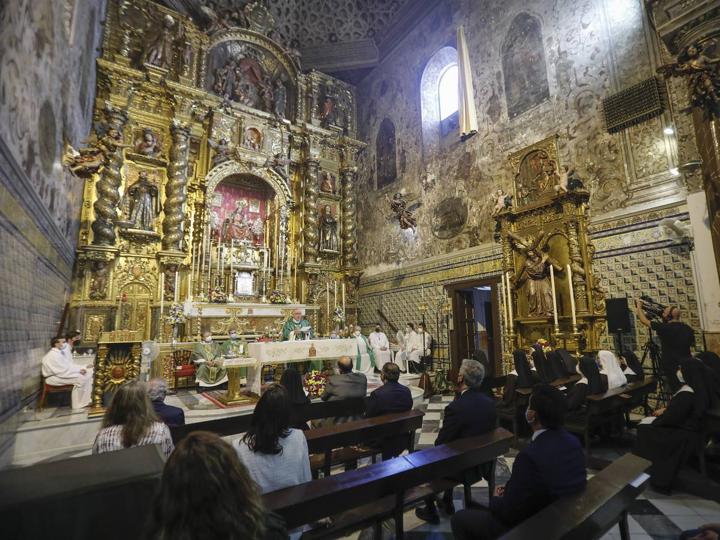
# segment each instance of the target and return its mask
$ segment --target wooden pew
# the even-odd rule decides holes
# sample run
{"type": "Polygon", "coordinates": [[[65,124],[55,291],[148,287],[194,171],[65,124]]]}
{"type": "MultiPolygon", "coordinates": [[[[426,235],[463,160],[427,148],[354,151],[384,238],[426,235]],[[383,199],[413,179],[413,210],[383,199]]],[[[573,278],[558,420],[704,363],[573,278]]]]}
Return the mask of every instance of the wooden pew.
{"type": "Polygon", "coordinates": [[[707,476],[707,471],[705,455],[706,447],[707,442],[711,435],[720,433],[720,408],[708,409],[702,421],[701,443],[698,448],[697,455],[700,473],[704,476],[707,476]]]}
{"type": "Polygon", "coordinates": [[[412,452],[414,448],[415,431],[422,427],[423,412],[415,410],[390,414],[309,430],[305,432],[310,454],[318,454],[322,456],[322,461],[313,465],[313,460],[311,455],[311,469],[315,470],[322,468],[324,475],[329,476],[332,465],[353,460],[378,453],[380,449],[374,449],[367,453],[346,451],[334,454],[333,450],[350,448],[354,445],[365,444],[372,441],[385,439],[400,435],[407,435],[407,448],[412,452]]]}
{"type": "Polygon", "coordinates": [[[617,415],[624,413],[627,408],[633,408],[644,402],[649,394],[655,391],[657,384],[654,378],[647,378],[642,381],[637,381],[608,391],[602,394],[591,395],[586,397],[586,412],[580,416],[570,414],[566,420],[565,426],[568,431],[584,436],[586,455],[590,456],[591,442],[590,434],[593,430],[603,425],[608,425],[617,419],[617,415]]]}
{"type": "Polygon", "coordinates": [[[406,504],[415,502],[425,495],[413,489],[436,479],[461,475],[465,472],[495,459],[509,450],[512,435],[501,427],[482,436],[468,438],[419,451],[387,461],[265,494],[263,498],[266,508],[280,514],[286,521],[289,530],[331,516],[341,515],[330,529],[318,529],[305,534],[304,538],[336,537],[375,523],[376,538],[380,529],[379,525],[382,520],[391,517],[395,518],[396,538],[403,538],[403,510],[406,504]]]}
{"type": "MultiPolygon", "coordinates": [[[[340,416],[349,416],[363,414],[365,410],[365,398],[354,398],[345,400],[323,402],[318,401],[299,406],[293,408],[293,423],[340,416]]],[[[235,416],[198,422],[169,428],[175,445],[191,432],[200,430],[213,432],[221,436],[226,436],[245,433],[249,428],[253,413],[249,412],[235,416]]]]}
{"type": "Polygon", "coordinates": [[[632,454],[627,454],[620,458],[589,480],[586,488],[583,492],[573,496],[563,497],[521,523],[502,536],[500,540],[523,540],[541,537],[545,540],[589,540],[601,538],[609,529],[618,523],[622,540],[630,540],[627,519],[627,513],[631,504],[645,488],[649,479],[645,473],[650,466],[650,462],[632,454]]]}

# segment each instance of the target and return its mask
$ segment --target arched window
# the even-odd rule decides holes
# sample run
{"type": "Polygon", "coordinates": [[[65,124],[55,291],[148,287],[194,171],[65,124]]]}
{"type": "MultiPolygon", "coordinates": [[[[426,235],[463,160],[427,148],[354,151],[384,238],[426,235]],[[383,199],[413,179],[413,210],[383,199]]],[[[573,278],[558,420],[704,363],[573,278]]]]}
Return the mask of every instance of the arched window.
{"type": "Polygon", "coordinates": [[[421,96],[423,146],[425,152],[431,153],[440,150],[442,143],[446,136],[458,129],[458,57],[456,48],[447,46],[436,51],[426,64],[421,80],[420,90],[421,96]]]}
{"type": "Polygon", "coordinates": [[[440,76],[438,87],[438,92],[440,119],[442,121],[446,119],[458,111],[458,66],[455,64],[447,67],[440,76]]]}
{"type": "Polygon", "coordinates": [[[376,145],[377,189],[380,189],[394,182],[397,178],[396,155],[396,142],[395,129],[394,125],[390,119],[386,118],[381,123],[376,140],[376,145]]]}

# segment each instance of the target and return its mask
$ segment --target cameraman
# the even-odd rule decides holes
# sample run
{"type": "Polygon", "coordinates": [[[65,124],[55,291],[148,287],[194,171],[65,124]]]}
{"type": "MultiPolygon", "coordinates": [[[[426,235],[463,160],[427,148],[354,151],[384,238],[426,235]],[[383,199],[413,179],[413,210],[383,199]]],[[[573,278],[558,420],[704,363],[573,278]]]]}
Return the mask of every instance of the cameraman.
{"type": "Polygon", "coordinates": [[[636,298],[636,310],[637,316],[641,323],[656,332],[661,341],[661,368],[669,386],[669,390],[673,393],[680,389],[681,384],[677,377],[676,373],[682,360],[692,357],[690,348],[695,346],[695,336],[691,327],[680,321],[680,309],[675,306],[666,306],[662,313],[662,321],[649,321],[643,309],[643,301],[636,298]]]}

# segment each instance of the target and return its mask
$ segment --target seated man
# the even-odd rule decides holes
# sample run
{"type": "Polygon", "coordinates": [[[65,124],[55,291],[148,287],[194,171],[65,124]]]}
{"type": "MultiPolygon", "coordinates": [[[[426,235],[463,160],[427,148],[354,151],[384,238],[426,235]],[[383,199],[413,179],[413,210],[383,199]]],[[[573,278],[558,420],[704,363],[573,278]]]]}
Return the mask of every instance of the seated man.
{"type": "MultiPolygon", "coordinates": [[[[413,402],[410,389],[399,382],[400,370],[396,364],[387,363],[383,365],[380,377],[384,384],[371,393],[366,405],[366,416],[371,417],[386,414],[412,410],[413,402]]],[[[382,459],[386,460],[397,456],[406,448],[407,438],[404,433],[395,437],[391,437],[371,445],[382,448],[382,459]]]]}
{"type": "MultiPolygon", "coordinates": [[[[464,438],[483,434],[495,429],[496,425],[495,403],[492,399],[482,393],[481,388],[484,376],[484,367],[478,362],[471,359],[464,359],[458,372],[457,388],[461,394],[445,408],[442,426],[435,442],[436,446],[464,438]]],[[[416,514],[419,518],[432,523],[439,523],[439,517],[435,504],[435,497],[429,497],[426,501],[426,508],[416,508],[416,514]]],[[[452,497],[452,489],[444,493],[442,503],[443,508],[448,515],[455,513],[452,497]]]]}
{"type": "MultiPolygon", "coordinates": [[[[338,374],[330,376],[326,384],[324,392],[320,398],[324,401],[335,401],[352,398],[364,397],[367,392],[367,377],[362,373],[353,372],[352,360],[347,356],[341,356],[337,362],[338,374]]],[[[354,417],[339,417],[335,419],[335,423],[340,423],[354,420],[354,417]]]]}
{"type": "Polygon", "coordinates": [[[161,378],[153,378],[148,382],[147,391],[149,397],[152,403],[154,409],[160,420],[169,426],[181,426],[185,424],[184,412],[182,408],[164,404],[164,402],[167,392],[167,385],[165,380],[161,378]]]}
{"type": "Polygon", "coordinates": [[[571,495],[583,490],[586,484],[585,460],[582,448],[577,438],[562,428],[565,413],[567,408],[566,399],[560,390],[549,385],[537,385],[533,389],[525,416],[533,431],[532,442],[519,453],[514,463],[511,476],[506,485],[497,487],[495,496],[490,499],[489,508],[467,509],[454,515],[451,522],[454,535],[457,540],[476,539],[488,540],[498,537],[509,528],[521,522],[562,496],[571,495]]]}
{"type": "Polygon", "coordinates": [[[72,362],[72,356],[68,357],[65,353],[69,347],[64,338],[56,337],[51,340],[51,349],[42,359],[42,375],[46,384],[53,386],[73,385],[71,400],[72,409],[80,409],[89,405],[91,400],[93,377],[93,371],[91,367],[84,368],[72,362]]]}
{"type": "Polygon", "coordinates": [[[213,387],[227,382],[227,370],[223,366],[223,362],[221,350],[219,344],[213,342],[212,334],[208,329],[202,333],[203,338],[203,342],[195,343],[193,347],[193,360],[198,366],[196,374],[196,381],[201,387],[213,387]]]}

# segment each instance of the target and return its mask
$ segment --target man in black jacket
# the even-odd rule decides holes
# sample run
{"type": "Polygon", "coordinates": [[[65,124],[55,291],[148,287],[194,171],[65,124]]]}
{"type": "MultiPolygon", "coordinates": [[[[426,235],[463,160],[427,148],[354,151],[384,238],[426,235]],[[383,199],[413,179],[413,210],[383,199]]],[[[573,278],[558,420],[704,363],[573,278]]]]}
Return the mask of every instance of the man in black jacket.
{"type": "Polygon", "coordinates": [[[453,533],[457,540],[490,540],[499,536],[509,528],[521,522],[562,496],[571,495],[584,490],[586,483],[585,460],[583,450],[577,438],[563,429],[562,424],[567,407],[566,399],[560,390],[549,385],[538,385],[533,389],[526,414],[526,419],[532,428],[533,434],[531,443],[518,454],[513,466],[511,477],[505,486],[499,486],[489,503],[489,508],[478,508],[462,510],[453,516],[451,521],[453,533]]]}
{"type": "Polygon", "coordinates": [[[185,424],[184,412],[182,408],[177,407],[165,404],[164,402],[167,392],[167,385],[164,379],[160,378],[154,378],[148,381],[147,392],[156,413],[161,420],[163,422],[169,426],[181,426],[185,424]]]}
{"type": "MultiPolygon", "coordinates": [[[[435,441],[436,446],[460,439],[480,435],[496,429],[496,415],[494,401],[480,391],[484,375],[484,366],[475,360],[464,359],[459,370],[457,387],[460,393],[458,397],[445,408],[442,427],[435,441]]],[[[419,518],[432,523],[439,523],[439,516],[435,504],[434,496],[426,499],[426,508],[416,508],[416,514],[419,518]]],[[[452,489],[444,493],[442,501],[442,507],[448,515],[455,513],[452,497],[452,489]]]]}
{"type": "MultiPolygon", "coordinates": [[[[383,365],[380,377],[384,384],[371,393],[366,404],[366,416],[370,417],[393,413],[408,411],[412,409],[413,403],[410,389],[399,382],[400,370],[398,364],[387,363],[383,365]]],[[[407,434],[393,436],[380,441],[375,441],[372,446],[380,447],[382,451],[382,459],[386,460],[398,456],[408,445],[407,434]]],[[[410,436],[414,436],[414,432],[410,436]]]]}

